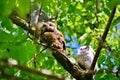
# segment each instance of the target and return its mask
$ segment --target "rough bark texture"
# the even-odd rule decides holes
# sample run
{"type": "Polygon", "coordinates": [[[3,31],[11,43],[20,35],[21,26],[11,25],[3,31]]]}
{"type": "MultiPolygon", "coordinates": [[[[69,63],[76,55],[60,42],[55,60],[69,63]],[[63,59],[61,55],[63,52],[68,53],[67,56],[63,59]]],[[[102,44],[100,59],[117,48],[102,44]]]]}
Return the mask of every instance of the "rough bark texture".
{"type": "MultiPolygon", "coordinates": [[[[75,58],[73,58],[69,55],[68,54],[65,50],[63,51],[52,48],[54,47],[50,47],[47,49],[51,50],[53,55],[56,59],[64,68],[65,69],[77,80],[90,80],[89,77],[90,74],[87,74],[86,71],[79,67],[78,62],[77,64],[76,60],[73,59],[75,58]],[[86,74],[88,75],[85,75],[86,74]]],[[[10,18],[14,24],[16,24],[26,30],[37,38],[40,37],[38,35],[34,35],[34,31],[36,30],[31,30],[33,29],[29,28],[29,26],[28,22],[20,18],[18,15],[14,14],[14,11],[10,16],[10,18]]]]}

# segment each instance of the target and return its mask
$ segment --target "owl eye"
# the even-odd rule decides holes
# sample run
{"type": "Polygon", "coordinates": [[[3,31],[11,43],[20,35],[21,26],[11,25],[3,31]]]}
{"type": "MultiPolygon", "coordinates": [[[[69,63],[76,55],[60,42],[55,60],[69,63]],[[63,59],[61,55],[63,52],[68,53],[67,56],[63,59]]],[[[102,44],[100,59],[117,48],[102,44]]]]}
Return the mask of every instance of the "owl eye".
{"type": "Polygon", "coordinates": [[[49,26],[52,26],[52,24],[49,24],[49,26]]]}
{"type": "Polygon", "coordinates": [[[87,45],[85,49],[89,50],[89,45],[88,47],[87,45]]]}
{"type": "Polygon", "coordinates": [[[80,50],[83,50],[81,47],[80,50]]]}

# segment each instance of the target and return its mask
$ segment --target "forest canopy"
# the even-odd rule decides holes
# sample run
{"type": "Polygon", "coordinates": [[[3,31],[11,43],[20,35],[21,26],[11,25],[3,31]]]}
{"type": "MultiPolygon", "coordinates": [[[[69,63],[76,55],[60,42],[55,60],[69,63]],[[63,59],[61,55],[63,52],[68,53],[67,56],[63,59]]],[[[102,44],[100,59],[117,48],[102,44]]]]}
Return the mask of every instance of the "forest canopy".
{"type": "MultiPolygon", "coordinates": [[[[9,79],[10,80],[66,80],[80,80],[80,78],[85,71],[80,68],[77,63],[77,54],[80,47],[85,45],[90,46],[94,49],[96,55],[93,62],[91,66],[91,70],[94,70],[95,64],[97,60],[99,70],[96,73],[93,71],[87,73],[94,75],[94,80],[120,80],[120,0],[4,0],[6,1],[0,0],[0,79],[3,80],[9,79]],[[66,49],[62,52],[51,47],[47,48],[47,47],[40,43],[38,36],[36,36],[34,30],[30,28],[31,13],[39,7],[37,6],[41,6],[41,11],[44,11],[52,22],[54,22],[57,28],[58,34],[57,32],[56,36],[63,35],[65,41],[65,45],[66,49]],[[81,74],[79,78],[78,74],[81,74]],[[65,54],[68,53],[68,55],[65,54]]],[[[49,41],[51,39],[48,39],[48,43],[49,41]]],[[[86,80],[88,79],[83,79],[86,80]]]]}

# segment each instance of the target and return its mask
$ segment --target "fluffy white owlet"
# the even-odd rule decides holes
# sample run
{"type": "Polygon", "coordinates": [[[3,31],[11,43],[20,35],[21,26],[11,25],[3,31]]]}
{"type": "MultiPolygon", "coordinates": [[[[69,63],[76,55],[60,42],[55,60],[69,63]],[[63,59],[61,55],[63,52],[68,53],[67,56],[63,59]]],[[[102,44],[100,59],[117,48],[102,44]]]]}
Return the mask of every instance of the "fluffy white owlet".
{"type": "MultiPolygon", "coordinates": [[[[95,52],[94,51],[91,46],[81,46],[79,50],[77,56],[78,54],[78,62],[79,66],[85,70],[90,68],[91,65],[94,57],[95,52]]],[[[96,70],[94,71],[98,70],[97,62],[94,70],[96,70]]]]}

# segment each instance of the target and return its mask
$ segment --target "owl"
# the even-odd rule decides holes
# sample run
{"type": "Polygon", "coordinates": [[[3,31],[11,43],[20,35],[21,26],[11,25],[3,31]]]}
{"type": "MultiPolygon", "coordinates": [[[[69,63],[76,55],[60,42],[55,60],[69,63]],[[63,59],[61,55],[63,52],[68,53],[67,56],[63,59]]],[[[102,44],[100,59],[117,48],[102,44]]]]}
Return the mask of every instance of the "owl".
{"type": "Polygon", "coordinates": [[[65,44],[64,36],[63,35],[57,28],[57,27],[53,21],[50,21],[50,19],[46,13],[44,11],[40,10],[40,8],[38,8],[38,9],[33,11],[31,15],[30,26],[32,26],[35,32],[34,31],[35,36],[39,38],[40,42],[43,43],[48,47],[52,47],[54,49],[65,50],[66,49],[65,44]]]}
{"type": "MultiPolygon", "coordinates": [[[[77,55],[78,57],[78,62],[79,66],[85,70],[88,69],[90,69],[90,67],[92,63],[95,53],[91,46],[81,46],[79,50],[77,55]]],[[[96,70],[94,71],[98,70],[97,62],[94,70],[96,70]]]]}
{"type": "Polygon", "coordinates": [[[55,23],[51,22],[47,21],[49,22],[44,23],[43,27],[40,28],[41,32],[40,30],[41,34],[40,32],[40,41],[43,43],[47,43],[47,46],[50,46],[54,48],[54,49],[65,50],[66,49],[65,44],[65,42],[63,34],[58,30],[57,29],[57,25],[56,27],[55,23]]]}

